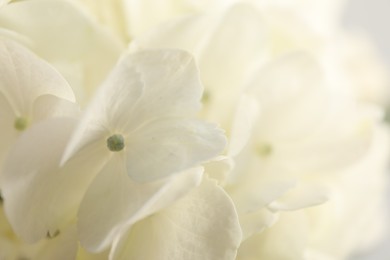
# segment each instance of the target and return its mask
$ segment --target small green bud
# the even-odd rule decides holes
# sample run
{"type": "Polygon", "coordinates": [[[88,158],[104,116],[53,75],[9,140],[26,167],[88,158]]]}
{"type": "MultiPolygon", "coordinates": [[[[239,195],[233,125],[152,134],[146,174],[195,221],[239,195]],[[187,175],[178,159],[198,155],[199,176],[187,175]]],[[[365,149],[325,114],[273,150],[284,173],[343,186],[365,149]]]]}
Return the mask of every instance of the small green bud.
{"type": "Polygon", "coordinates": [[[107,146],[109,150],[113,152],[117,152],[123,150],[123,149],[125,145],[123,136],[119,134],[115,134],[111,136],[107,139],[107,146]]]}
{"type": "Polygon", "coordinates": [[[266,157],[270,155],[272,153],[273,149],[271,145],[267,144],[261,144],[257,146],[257,150],[258,154],[262,157],[266,157]]]}
{"type": "Polygon", "coordinates": [[[28,124],[28,120],[26,118],[22,117],[18,117],[17,119],[16,117],[14,124],[14,128],[19,131],[23,131],[27,128],[28,124]]]}
{"type": "Polygon", "coordinates": [[[201,100],[203,104],[206,104],[210,102],[211,96],[210,92],[206,90],[203,92],[203,94],[201,100]]]}

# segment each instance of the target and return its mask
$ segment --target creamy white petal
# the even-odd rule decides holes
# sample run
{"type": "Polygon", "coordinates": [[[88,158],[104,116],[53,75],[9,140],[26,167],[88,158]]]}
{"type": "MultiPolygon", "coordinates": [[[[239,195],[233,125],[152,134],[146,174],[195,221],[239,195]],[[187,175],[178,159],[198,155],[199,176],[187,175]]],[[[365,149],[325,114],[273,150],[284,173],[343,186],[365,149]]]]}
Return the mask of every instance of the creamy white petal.
{"type": "Polygon", "coordinates": [[[33,242],[46,237],[48,233],[53,234],[62,230],[67,223],[76,217],[78,206],[84,193],[100,164],[104,163],[105,152],[98,149],[85,150],[82,155],[71,161],[61,169],[59,165],[61,157],[66,144],[77,122],[73,119],[57,118],[44,121],[33,126],[20,136],[10,152],[4,167],[4,173],[2,177],[1,188],[3,194],[6,213],[15,232],[26,241],[33,242]],[[91,162],[88,157],[96,159],[91,162]]]}
{"type": "Polygon", "coordinates": [[[177,19],[161,25],[150,32],[135,39],[135,45],[141,48],[177,48],[186,50],[195,55],[199,60],[203,80],[206,86],[220,90],[228,88],[231,93],[231,86],[239,87],[245,75],[254,63],[258,62],[260,58],[264,58],[264,53],[266,49],[266,35],[263,19],[254,6],[247,4],[238,4],[221,13],[208,13],[205,15],[194,15],[177,19]],[[226,59],[226,55],[229,55],[229,60],[226,59]]]}
{"type": "Polygon", "coordinates": [[[36,98],[44,94],[50,94],[70,101],[74,101],[74,96],[71,88],[65,80],[51,65],[39,58],[29,50],[17,43],[9,40],[2,39],[0,42],[0,69],[1,75],[0,90],[18,115],[19,116],[30,116],[32,105],[36,98]]]}
{"type": "Polygon", "coordinates": [[[328,125],[327,127],[315,132],[303,139],[284,143],[286,144],[276,144],[274,148],[274,156],[279,158],[277,162],[279,167],[284,170],[291,173],[324,173],[342,169],[361,159],[367,152],[372,140],[372,132],[374,128],[373,120],[364,116],[360,116],[356,119],[346,117],[343,121],[336,121],[337,123],[328,125]]]}
{"type": "Polygon", "coordinates": [[[35,100],[33,110],[33,116],[34,120],[39,121],[47,118],[56,117],[72,117],[77,118],[80,114],[80,110],[78,105],[65,99],[61,99],[52,95],[46,94],[42,95],[35,100]]]}
{"type": "Polygon", "coordinates": [[[38,252],[34,253],[33,259],[48,260],[56,259],[63,260],[76,259],[78,249],[77,230],[75,225],[71,225],[64,230],[60,233],[56,234],[56,236],[48,239],[39,243],[42,243],[38,252]]]}
{"type": "Polygon", "coordinates": [[[304,184],[300,184],[296,187],[292,189],[276,200],[272,202],[267,206],[270,210],[274,211],[285,210],[296,210],[313,206],[317,206],[326,202],[329,198],[329,190],[323,185],[306,183],[304,184]]]}
{"type": "Polygon", "coordinates": [[[303,53],[295,53],[285,56],[268,65],[259,72],[255,79],[250,85],[249,91],[256,94],[261,105],[261,116],[256,126],[254,143],[264,143],[272,149],[272,153],[268,156],[273,165],[283,172],[295,174],[303,174],[330,171],[343,167],[360,158],[366,151],[371,139],[372,123],[376,121],[374,116],[357,107],[350,95],[349,96],[338,86],[327,86],[327,81],[321,68],[313,57],[303,53]]]}
{"type": "Polygon", "coordinates": [[[237,155],[244,147],[250,139],[253,129],[255,123],[259,114],[259,106],[256,100],[252,97],[248,95],[243,95],[238,103],[233,121],[230,140],[228,154],[233,157],[237,155]]]}
{"type": "Polygon", "coordinates": [[[231,158],[226,156],[220,155],[210,161],[203,164],[205,168],[205,171],[210,178],[217,181],[219,185],[224,185],[227,179],[229,174],[232,170],[234,166],[234,160],[231,158]]]}
{"type": "Polygon", "coordinates": [[[14,127],[14,122],[16,117],[14,112],[12,108],[7,100],[4,95],[0,92],[0,124],[2,127],[2,131],[0,137],[0,165],[2,165],[2,162],[4,158],[8,151],[8,150],[12,143],[15,139],[18,134],[15,128],[14,127]]]}
{"type": "Polygon", "coordinates": [[[184,116],[186,117],[193,116],[200,110],[201,106],[200,100],[202,95],[203,87],[200,81],[198,69],[192,56],[188,53],[184,51],[167,49],[169,50],[153,50],[137,52],[124,58],[124,63],[138,72],[145,87],[145,92],[135,109],[134,121],[128,120],[129,124],[128,129],[133,129],[139,126],[140,123],[155,118],[170,116],[184,116]]]}
{"type": "Polygon", "coordinates": [[[254,75],[247,88],[248,92],[257,96],[261,111],[261,121],[257,131],[259,136],[268,141],[276,141],[280,140],[287,141],[294,140],[300,137],[305,136],[319,127],[329,108],[329,103],[330,95],[324,85],[324,78],[319,65],[315,59],[306,53],[290,53],[275,60],[260,68],[254,75]]]}
{"type": "Polygon", "coordinates": [[[116,61],[124,47],[114,35],[107,32],[95,22],[82,10],[78,6],[76,2],[60,0],[55,1],[49,0],[35,0],[33,1],[18,1],[5,7],[0,10],[0,26],[7,29],[17,32],[28,37],[31,41],[31,49],[36,53],[56,66],[57,62],[61,61],[63,66],[59,66],[56,68],[62,72],[70,67],[80,70],[83,75],[81,79],[75,78],[69,74],[67,79],[72,83],[72,87],[76,87],[83,88],[84,96],[78,96],[78,102],[88,98],[88,96],[102,81],[106,76],[116,61]]]}
{"type": "Polygon", "coordinates": [[[81,247],[80,246],[76,259],[79,260],[107,260],[109,256],[109,252],[108,250],[101,253],[93,253],[89,252],[83,248],[81,247]]]}
{"type": "Polygon", "coordinates": [[[117,0],[105,0],[101,1],[91,0],[79,0],[88,10],[104,27],[108,26],[115,34],[125,42],[129,42],[129,36],[127,31],[127,27],[128,27],[126,22],[128,17],[126,17],[125,12],[125,3],[129,1],[117,0]]]}
{"type": "Polygon", "coordinates": [[[215,125],[206,123],[198,120],[193,120],[177,118],[163,118],[165,119],[155,120],[144,125],[131,134],[128,138],[126,154],[126,162],[127,174],[133,179],[140,182],[146,182],[156,180],[195,166],[200,163],[217,156],[224,148],[226,140],[222,131],[218,129],[215,125]]]}
{"type": "Polygon", "coordinates": [[[123,2],[125,8],[129,34],[132,38],[136,38],[143,34],[152,28],[173,18],[185,15],[192,12],[196,12],[200,5],[206,6],[206,3],[199,3],[202,1],[197,1],[196,4],[186,1],[164,0],[166,1],[142,0],[128,0],[123,2]]]}
{"type": "Polygon", "coordinates": [[[110,259],[126,259],[130,260],[134,259],[155,259],[168,260],[172,259],[195,260],[201,259],[208,260],[222,260],[235,259],[237,249],[241,241],[241,231],[236,213],[232,202],[223,190],[212,181],[208,180],[204,180],[202,184],[176,203],[160,212],[134,225],[129,232],[124,234],[113,248],[110,259]]]}
{"type": "Polygon", "coordinates": [[[1,8],[9,3],[11,0],[0,0],[0,8],[1,8]]]}
{"type": "Polygon", "coordinates": [[[209,37],[204,44],[202,52],[200,56],[199,64],[204,84],[218,91],[222,91],[228,87],[230,95],[236,94],[238,89],[241,87],[244,80],[251,68],[265,56],[267,37],[263,18],[253,5],[247,4],[237,4],[227,10],[220,19],[209,35],[209,37]]]}
{"type": "Polygon", "coordinates": [[[66,148],[62,161],[63,164],[72,157],[76,153],[92,143],[104,143],[110,135],[110,131],[114,131],[125,123],[121,122],[132,116],[132,112],[139,99],[143,94],[144,90],[144,86],[140,79],[139,74],[132,68],[127,66],[126,62],[120,62],[112,72],[106,81],[95,96],[91,103],[86,109],[66,148]]]}
{"type": "Polygon", "coordinates": [[[128,135],[132,131],[140,127],[145,123],[156,118],[174,116],[192,116],[200,107],[200,100],[202,89],[198,76],[198,71],[191,56],[185,52],[176,50],[160,50],[139,52],[135,54],[123,56],[106,81],[101,87],[95,97],[89,105],[81,122],[70,142],[63,159],[64,162],[71,157],[86,144],[116,134],[128,135]]]}
{"type": "Polygon", "coordinates": [[[78,224],[80,240],[84,247],[93,252],[99,252],[105,249],[112,243],[113,239],[135,222],[174,202],[188,192],[199,183],[202,173],[202,169],[196,168],[183,173],[170,179],[144,184],[140,184],[133,181],[128,177],[123,159],[121,154],[116,154],[111,160],[102,170],[91,184],[81,204],[78,216],[79,221],[78,224]]]}
{"type": "Polygon", "coordinates": [[[165,20],[171,17],[175,14],[174,3],[171,1],[155,1],[145,0],[141,1],[137,0],[129,0],[125,2],[125,8],[129,27],[128,32],[131,37],[134,37],[146,31],[160,22],[165,20]]]}
{"type": "Polygon", "coordinates": [[[227,191],[234,201],[239,212],[244,214],[252,212],[256,212],[282,196],[291,189],[295,187],[296,181],[290,179],[278,180],[269,176],[261,176],[257,179],[252,176],[254,178],[249,178],[244,182],[233,185],[227,187],[227,191]]]}
{"type": "Polygon", "coordinates": [[[0,37],[0,123],[2,127],[2,134],[0,137],[0,163],[1,165],[7,151],[20,133],[27,127],[35,122],[45,118],[54,116],[53,110],[61,111],[65,109],[65,103],[68,108],[77,106],[73,103],[74,97],[72,90],[68,84],[58,72],[53,67],[19,44],[5,38],[0,37]],[[35,118],[34,111],[38,101],[42,96],[48,96],[49,94],[54,101],[46,104],[46,111],[38,117],[35,118]]]}
{"type": "Polygon", "coordinates": [[[277,222],[273,226],[261,233],[255,235],[243,242],[239,250],[237,259],[240,260],[265,259],[278,259],[289,260],[304,259],[305,250],[308,242],[308,224],[307,219],[304,213],[299,211],[298,211],[281,214],[277,222]]]}
{"type": "Polygon", "coordinates": [[[204,42],[209,35],[208,29],[205,32],[205,28],[209,28],[211,23],[212,24],[216,23],[216,19],[201,14],[199,15],[194,15],[186,16],[161,24],[144,34],[134,39],[130,46],[130,50],[134,51],[138,49],[142,49],[146,48],[151,49],[169,48],[182,49],[188,51],[196,56],[198,56],[202,49],[204,42]]]}
{"type": "Polygon", "coordinates": [[[174,20],[158,27],[147,35],[137,38],[134,45],[140,48],[178,48],[186,50],[193,54],[199,63],[202,81],[205,86],[204,110],[208,119],[219,121],[223,126],[230,117],[230,113],[234,113],[234,105],[239,97],[246,79],[254,65],[264,60],[267,47],[267,37],[263,19],[254,6],[247,4],[238,4],[222,12],[210,13],[203,15],[195,15],[174,20]]]}
{"type": "Polygon", "coordinates": [[[252,212],[239,214],[240,220],[240,224],[242,229],[243,235],[243,241],[249,238],[253,235],[257,233],[259,233],[270,227],[278,220],[279,214],[274,212],[272,212],[266,208],[263,208],[255,212],[252,212]]]}
{"type": "Polygon", "coordinates": [[[24,35],[21,34],[12,30],[7,29],[3,28],[0,28],[0,38],[8,40],[12,40],[20,43],[24,46],[29,46],[32,44],[30,39],[24,35]]]}

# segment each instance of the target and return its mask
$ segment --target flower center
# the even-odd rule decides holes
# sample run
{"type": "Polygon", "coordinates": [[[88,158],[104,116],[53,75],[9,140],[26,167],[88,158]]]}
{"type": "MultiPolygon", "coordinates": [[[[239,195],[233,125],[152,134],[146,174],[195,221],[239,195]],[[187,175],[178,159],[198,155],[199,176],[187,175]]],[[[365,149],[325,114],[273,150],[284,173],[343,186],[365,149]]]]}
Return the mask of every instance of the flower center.
{"type": "Polygon", "coordinates": [[[18,117],[17,119],[16,117],[14,124],[14,128],[19,131],[23,131],[27,128],[28,124],[28,120],[26,118],[22,117],[18,117]]]}
{"type": "Polygon", "coordinates": [[[111,136],[107,139],[107,146],[110,151],[115,152],[122,151],[125,146],[124,139],[122,135],[118,134],[115,134],[111,136]]]}
{"type": "Polygon", "coordinates": [[[209,91],[205,90],[204,90],[201,100],[202,103],[204,104],[208,104],[210,101],[211,97],[211,93],[209,91]]]}
{"type": "Polygon", "coordinates": [[[270,155],[273,151],[273,149],[271,145],[266,143],[260,143],[262,144],[258,144],[256,148],[258,154],[262,157],[266,157],[270,155]]]}

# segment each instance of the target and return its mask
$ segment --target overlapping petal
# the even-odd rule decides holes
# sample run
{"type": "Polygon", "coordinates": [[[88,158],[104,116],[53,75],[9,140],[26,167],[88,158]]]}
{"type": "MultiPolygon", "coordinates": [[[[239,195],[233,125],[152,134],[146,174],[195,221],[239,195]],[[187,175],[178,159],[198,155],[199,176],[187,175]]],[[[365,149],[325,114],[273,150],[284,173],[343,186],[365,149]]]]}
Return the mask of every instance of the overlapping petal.
{"type": "Polygon", "coordinates": [[[126,162],[127,174],[133,179],[140,182],[145,182],[155,180],[169,175],[173,173],[177,173],[189,167],[193,167],[200,163],[212,158],[221,152],[221,147],[224,147],[226,141],[222,131],[212,124],[207,124],[201,121],[176,118],[165,118],[160,120],[155,120],[141,127],[131,134],[127,144],[129,147],[126,152],[126,162]]]}
{"type": "Polygon", "coordinates": [[[33,126],[20,137],[11,150],[4,167],[4,172],[1,189],[5,200],[4,204],[6,213],[15,232],[26,241],[35,242],[52,234],[58,233],[72,221],[76,214],[80,202],[95,172],[104,161],[104,155],[97,149],[83,151],[83,155],[71,161],[64,167],[60,167],[60,160],[65,146],[77,122],[73,119],[63,118],[57,118],[44,121],[33,126]],[[86,158],[93,156],[97,161],[86,163],[86,158]]]}
{"type": "Polygon", "coordinates": [[[48,61],[58,69],[67,79],[71,84],[77,94],[78,101],[81,102],[89,99],[89,97],[106,76],[111,68],[115,63],[124,47],[114,35],[107,32],[89,17],[86,14],[75,2],[62,0],[55,1],[47,0],[39,0],[35,1],[16,1],[0,10],[0,23],[1,27],[20,34],[29,40],[28,45],[33,51],[48,61]]]}
{"type": "Polygon", "coordinates": [[[71,116],[76,116],[78,112],[77,106],[74,103],[74,96],[71,88],[65,80],[53,67],[19,44],[10,40],[1,38],[0,43],[0,104],[1,110],[0,123],[2,127],[2,134],[0,138],[0,164],[10,146],[21,132],[33,123],[46,118],[52,117],[59,114],[71,116]],[[50,103],[47,99],[51,99],[50,103]]]}
{"type": "Polygon", "coordinates": [[[167,206],[184,195],[199,183],[202,173],[202,169],[195,169],[185,172],[179,176],[174,178],[145,184],[140,184],[131,180],[127,175],[123,158],[120,158],[120,155],[116,155],[102,170],[91,184],[80,206],[78,217],[79,221],[78,224],[81,243],[88,249],[93,252],[99,252],[106,248],[112,243],[113,239],[134,223],[158,210],[167,206]]]}
{"type": "Polygon", "coordinates": [[[235,259],[237,249],[241,241],[241,231],[236,213],[233,205],[230,199],[222,189],[216,185],[214,181],[204,180],[200,186],[196,188],[186,196],[171,206],[134,225],[128,232],[123,235],[115,246],[111,255],[111,259],[160,259],[164,260],[173,259],[193,260],[202,259],[209,260],[226,259],[235,259]]]}
{"type": "Polygon", "coordinates": [[[189,119],[195,116],[195,112],[200,109],[200,99],[202,91],[196,66],[191,56],[184,51],[170,50],[152,50],[124,56],[121,60],[88,108],[79,126],[76,130],[64,154],[63,163],[76,154],[81,149],[91,144],[97,144],[104,145],[109,135],[118,134],[124,136],[124,150],[126,160],[127,174],[135,180],[144,182],[159,179],[192,167],[217,155],[221,152],[225,145],[225,139],[222,132],[214,125],[208,124],[201,121],[189,119]]]}
{"type": "Polygon", "coordinates": [[[32,104],[38,96],[45,94],[50,94],[70,101],[74,101],[73,91],[60,74],[47,63],[28,50],[17,43],[9,40],[2,39],[0,43],[0,65],[1,77],[0,90],[8,100],[15,112],[21,115],[29,115],[32,104]]]}
{"type": "Polygon", "coordinates": [[[205,86],[203,100],[207,118],[218,121],[225,127],[230,124],[229,115],[234,112],[234,107],[243,88],[246,78],[250,73],[254,65],[264,60],[266,56],[267,44],[267,33],[264,27],[264,22],[261,16],[254,6],[247,4],[237,4],[220,13],[197,15],[181,18],[159,26],[147,34],[136,39],[134,44],[141,48],[177,48],[184,49],[195,55],[200,67],[202,81],[205,86]],[[228,61],[225,56],[229,55],[228,61]]]}
{"type": "Polygon", "coordinates": [[[264,232],[258,234],[243,242],[239,250],[237,259],[241,260],[264,259],[304,259],[306,246],[307,246],[309,233],[307,219],[303,212],[288,212],[281,215],[277,223],[276,223],[270,228],[264,232]]]}

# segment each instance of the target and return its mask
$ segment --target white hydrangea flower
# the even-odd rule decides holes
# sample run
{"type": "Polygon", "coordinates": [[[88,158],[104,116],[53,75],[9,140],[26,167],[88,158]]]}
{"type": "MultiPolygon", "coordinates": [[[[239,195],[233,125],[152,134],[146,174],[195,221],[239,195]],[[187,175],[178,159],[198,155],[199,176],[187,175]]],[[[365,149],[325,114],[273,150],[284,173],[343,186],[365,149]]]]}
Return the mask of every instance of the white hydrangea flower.
{"type": "Polygon", "coordinates": [[[384,193],[387,187],[385,180],[388,173],[389,147],[389,129],[382,126],[375,129],[374,140],[370,146],[369,151],[360,161],[336,173],[319,176],[317,180],[328,186],[330,191],[330,200],[324,205],[294,212],[280,213],[280,218],[274,225],[266,231],[255,235],[243,242],[237,258],[241,260],[271,258],[312,259],[330,260],[341,259],[347,259],[351,253],[369,248],[376,244],[383,237],[385,220],[381,219],[386,217],[384,193]],[[335,234],[339,239],[335,243],[335,234]],[[362,190],[366,191],[363,197],[362,190]]]}
{"type": "MultiPolygon", "coordinates": [[[[350,166],[364,156],[372,141],[373,134],[377,126],[377,112],[357,102],[353,93],[340,77],[335,79],[324,60],[315,61],[324,50],[316,32],[311,32],[309,27],[301,31],[291,23],[294,19],[277,20],[266,13],[262,16],[249,5],[236,5],[220,16],[202,14],[178,19],[162,25],[149,33],[135,40],[134,49],[170,47],[185,49],[193,53],[199,61],[202,80],[206,86],[205,111],[203,115],[221,123],[230,133],[229,156],[233,157],[235,164],[232,177],[228,173],[232,167],[214,173],[216,166],[206,168],[210,175],[225,183],[225,188],[236,204],[245,238],[277,223],[279,215],[275,212],[295,210],[320,204],[328,199],[329,189],[317,175],[330,173],[350,166]],[[230,98],[230,102],[218,99],[221,92],[228,93],[222,98],[230,98]],[[305,54],[291,51],[304,49],[310,54],[305,54]],[[222,112],[214,113],[210,103],[222,112]],[[243,91],[248,93],[240,99],[240,95],[243,91]],[[229,52],[228,61],[223,56],[229,52]],[[231,112],[236,110],[235,118],[231,112]],[[292,26],[295,32],[290,34],[292,26]],[[301,39],[311,39],[306,42],[301,39]],[[297,35],[302,36],[299,41],[297,35]]],[[[272,14],[278,14],[278,9],[270,9],[272,14]]]]}
{"type": "Polygon", "coordinates": [[[86,102],[105,78],[113,66],[124,49],[124,45],[115,35],[110,33],[91,18],[74,2],[65,0],[35,0],[33,1],[16,1],[5,7],[0,10],[0,23],[1,31],[5,31],[8,34],[12,34],[13,39],[25,45],[38,55],[46,60],[56,68],[70,83],[75,93],[77,101],[83,106],[86,102]]]}
{"type": "Polygon", "coordinates": [[[95,146],[106,149],[106,156],[123,155],[126,162],[126,173],[134,180],[141,182],[147,182],[163,178],[194,166],[217,155],[224,147],[225,139],[222,133],[216,126],[194,119],[196,113],[200,108],[200,99],[202,91],[195,64],[191,56],[184,52],[176,51],[150,51],[137,53],[131,56],[125,56],[96,95],[86,111],[66,150],[63,161],[65,162],[84,147],[95,146]],[[150,165],[149,161],[156,162],[150,165]],[[142,160],[144,157],[150,160],[142,160]]]}
{"type": "MultiPolygon", "coordinates": [[[[31,129],[21,138],[12,151],[5,169],[6,174],[3,189],[5,200],[5,208],[16,233],[28,241],[36,241],[50,234],[54,234],[67,227],[77,215],[79,236],[82,244],[91,252],[98,252],[108,248],[114,240],[138,221],[168,206],[199,184],[203,172],[201,168],[191,168],[219,154],[225,146],[225,138],[220,130],[214,125],[192,118],[200,107],[200,99],[202,91],[194,61],[186,52],[166,50],[142,52],[124,56],[121,60],[88,108],[78,126],[74,120],[59,118],[44,122],[31,129]],[[41,201],[36,207],[27,207],[34,201],[41,201]],[[36,153],[34,148],[40,144],[42,152],[36,153]],[[27,223],[23,217],[27,215],[34,216],[27,223]],[[26,178],[32,180],[28,183],[19,181],[26,178]],[[51,134],[45,133],[42,129],[51,129],[51,134]],[[23,160],[25,164],[19,164],[15,161],[23,160]],[[48,209],[53,214],[45,214],[48,209]],[[69,195],[68,190],[72,190],[72,196],[69,195]]],[[[235,230],[233,235],[213,251],[222,254],[227,247],[235,248],[229,256],[233,257],[240,241],[240,229],[235,211],[228,197],[221,195],[226,202],[227,211],[223,218],[230,218],[235,230]]],[[[221,221],[221,217],[216,212],[210,223],[221,221]]],[[[228,229],[223,232],[233,232],[228,229]]]]}
{"type": "Polygon", "coordinates": [[[210,120],[218,122],[227,130],[231,122],[230,118],[240,97],[244,83],[255,62],[264,59],[267,43],[263,20],[257,11],[252,6],[244,5],[237,5],[225,12],[209,15],[201,14],[174,20],[157,28],[146,35],[135,40],[132,49],[155,48],[175,48],[184,49],[194,54],[199,64],[202,82],[205,86],[205,92],[203,96],[203,105],[202,116],[210,120]],[[228,53],[230,58],[227,62],[224,58],[228,53]]]}
{"type": "Polygon", "coordinates": [[[100,23],[109,28],[119,36],[125,43],[136,38],[159,24],[172,19],[201,11],[218,7],[226,1],[220,0],[196,0],[198,1],[190,0],[165,0],[161,1],[141,0],[105,0],[101,1],[87,0],[79,0],[80,3],[86,7],[87,12],[93,15],[100,23]]]}
{"type": "MultiPolygon", "coordinates": [[[[382,126],[387,79],[367,46],[347,36],[337,28],[337,19],[344,1],[277,0],[221,1],[164,0],[160,1],[129,0],[97,1],[36,0],[15,2],[0,9],[0,38],[11,38],[28,46],[60,70],[88,98],[129,41],[133,55],[125,55],[95,96],[80,120],[57,117],[35,123],[5,150],[10,150],[1,184],[5,198],[5,210],[16,233],[29,242],[41,241],[28,257],[60,259],[56,252],[66,251],[63,257],[82,259],[234,259],[240,243],[237,259],[247,260],[260,259],[344,259],[363,245],[369,246],[380,239],[384,222],[382,200],[389,157],[387,128],[382,126]],[[204,104],[200,117],[220,124],[227,132],[229,145],[221,156],[225,140],[217,126],[195,119],[200,108],[200,98],[204,104]],[[192,58],[183,51],[146,49],[179,48],[192,53],[199,64],[200,79],[192,58]],[[70,238],[62,247],[59,242],[66,237],[70,238]],[[203,98],[200,80],[206,86],[203,98]],[[361,190],[367,190],[370,195],[361,196],[361,190]],[[77,248],[76,239],[86,248],[77,248]]],[[[9,252],[20,246],[17,241],[9,252]]]]}
{"type": "Polygon", "coordinates": [[[4,39],[0,39],[0,123],[2,127],[2,133],[0,137],[0,166],[9,149],[21,133],[32,124],[44,119],[57,116],[73,116],[77,114],[77,107],[74,103],[74,96],[72,90],[62,76],[47,63],[22,46],[12,41],[4,39]]]}

